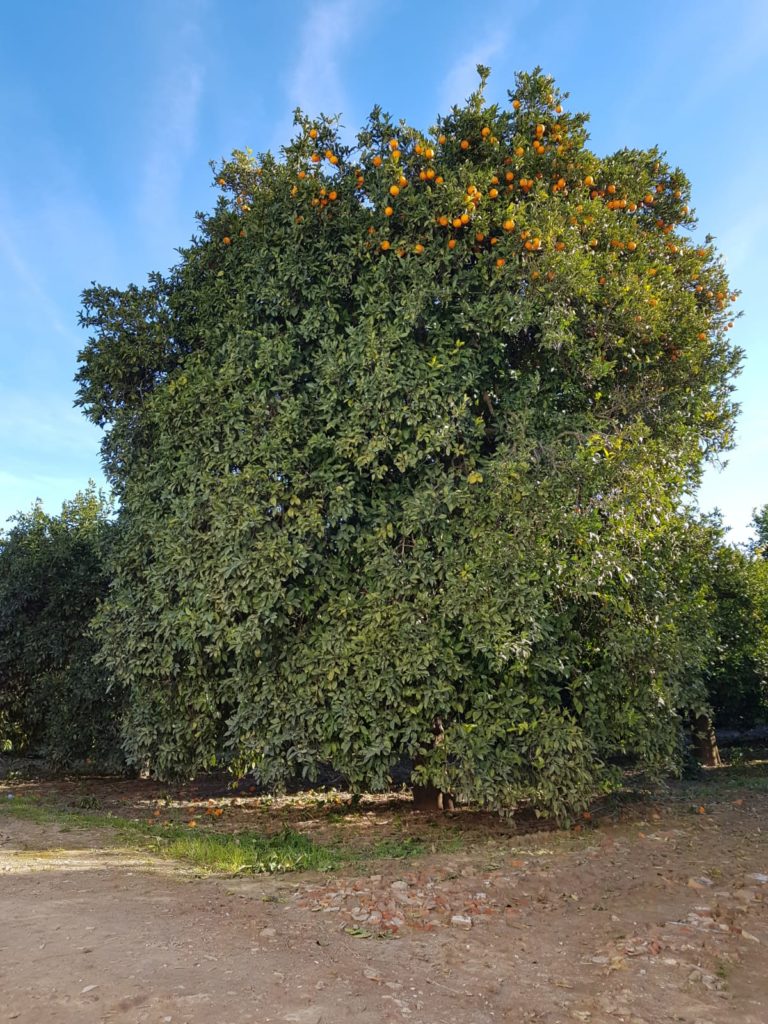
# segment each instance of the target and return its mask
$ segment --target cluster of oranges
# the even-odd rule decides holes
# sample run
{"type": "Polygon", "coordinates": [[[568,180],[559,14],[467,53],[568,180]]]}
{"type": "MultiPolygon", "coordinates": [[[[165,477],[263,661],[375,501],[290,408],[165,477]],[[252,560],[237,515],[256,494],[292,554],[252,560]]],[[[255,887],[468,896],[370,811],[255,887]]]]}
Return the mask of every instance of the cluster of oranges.
{"type": "MultiPolygon", "coordinates": [[[[598,201],[610,212],[646,215],[668,196],[680,201],[681,193],[670,182],[659,180],[634,197],[614,181],[600,182],[598,172],[585,173],[583,161],[558,158],[571,145],[558,118],[547,124],[540,120],[532,128],[527,142],[518,137],[494,170],[488,167],[495,162],[488,147],[501,145],[490,124],[467,136],[438,134],[436,144],[423,140],[405,143],[392,136],[378,152],[369,157],[373,185],[357,201],[392,224],[399,196],[413,184],[431,188],[447,187],[434,195],[448,195],[459,208],[457,212],[437,212],[432,223],[448,232],[447,249],[454,252],[463,240],[468,240],[474,252],[489,251],[517,230],[513,205],[529,197],[584,195],[571,209],[567,223],[583,232],[583,243],[592,253],[603,247],[597,235],[602,235],[607,252],[634,254],[640,243],[624,232],[594,231],[595,211],[589,204],[598,201]],[[457,199],[456,182],[446,182],[446,172],[437,161],[436,146],[441,148],[441,160],[458,154],[478,154],[478,175],[483,182],[464,186],[462,199],[457,199]],[[535,162],[525,175],[519,165],[528,152],[535,158],[551,153],[548,175],[546,163],[535,162]]],[[[319,212],[337,202],[344,188],[345,176],[334,181],[333,171],[344,171],[337,151],[320,143],[318,129],[310,126],[306,132],[312,144],[307,165],[296,170],[297,182],[305,182],[311,173],[315,186],[309,196],[295,184],[290,189],[292,197],[308,200],[319,212]],[[321,166],[326,160],[332,177],[322,176],[321,166]]],[[[507,243],[493,254],[496,268],[502,268],[513,250],[524,255],[565,251],[567,242],[550,230],[520,230],[519,249],[507,243]]],[[[423,237],[404,241],[385,236],[371,242],[383,252],[424,254],[433,236],[423,224],[423,237]]],[[[658,208],[673,213],[655,217],[654,225],[663,234],[669,234],[689,213],[687,205],[665,203],[658,208]]],[[[706,288],[695,278],[691,283],[696,293],[723,309],[727,296],[706,288]]],[[[362,191],[367,179],[362,168],[352,167],[356,190],[362,191]]],[[[671,256],[683,255],[687,250],[671,241],[664,250],[671,256]]],[[[457,178],[466,175],[471,163],[459,161],[457,178]]],[[[241,199],[237,202],[242,213],[247,213],[251,207],[241,199]]],[[[223,236],[223,245],[232,245],[232,235],[223,236]]],[[[552,103],[556,115],[562,113],[561,105],[552,103]]],[[[538,270],[531,270],[532,280],[542,276],[538,270]]],[[[511,106],[517,111],[522,106],[516,98],[511,106]]],[[[382,228],[368,227],[369,237],[382,228]]],[[[658,273],[655,266],[647,270],[649,277],[658,273]]],[[[554,273],[550,268],[545,276],[551,281],[554,273]]],[[[299,213],[294,219],[300,224],[304,217],[299,213]]],[[[600,283],[606,283],[605,271],[601,274],[600,283]]],[[[650,305],[658,302],[654,296],[649,297],[650,305]]],[[[226,185],[223,176],[217,183],[226,185]]]]}

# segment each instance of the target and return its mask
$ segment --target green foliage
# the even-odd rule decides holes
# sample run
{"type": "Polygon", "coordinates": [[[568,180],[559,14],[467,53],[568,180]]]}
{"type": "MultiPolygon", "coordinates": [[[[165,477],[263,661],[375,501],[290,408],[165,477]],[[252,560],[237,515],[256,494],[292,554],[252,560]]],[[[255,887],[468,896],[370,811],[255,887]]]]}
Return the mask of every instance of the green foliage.
{"type": "Polygon", "coordinates": [[[116,720],[120,704],[117,691],[108,692],[106,674],[93,663],[94,645],[87,628],[107,587],[105,560],[113,530],[109,507],[92,487],[65,504],[59,517],[46,514],[39,501],[29,513],[16,515],[9,532],[0,535],[0,741],[8,751],[44,754],[52,765],[60,767],[85,758],[101,764],[121,762],[116,720]]]}
{"type": "Polygon", "coordinates": [[[768,559],[768,504],[765,504],[759,509],[754,510],[752,524],[755,531],[755,537],[754,541],[750,546],[752,553],[764,559],[768,559]]]}
{"type": "Polygon", "coordinates": [[[550,78],[520,74],[508,109],[486,104],[480,90],[425,134],[375,109],[354,150],[341,144],[334,121],[296,116],[298,135],[278,157],[237,152],[214,173],[223,195],[166,281],[154,276],[146,290],[92,287],[85,295],[84,323],[93,333],[81,356],[79,404],[105,431],[105,464],[122,503],[114,583],[97,621],[104,666],[131,694],[124,736],[129,757],[165,778],[226,762],[273,785],[331,764],[356,788],[383,788],[402,758],[414,761],[416,779],[492,807],[525,801],[564,817],[611,783],[610,762],[629,757],[656,771],[674,761],[681,714],[702,703],[704,584],[691,585],[690,518],[680,507],[707,457],[731,445],[733,380],[741,355],[727,343],[732,294],[713,243],[693,244],[688,180],[656,151],[626,149],[603,159],[586,149],[586,116],[567,112],[550,78]]]}
{"type": "Polygon", "coordinates": [[[768,562],[757,554],[753,556],[721,543],[713,552],[712,571],[713,606],[710,621],[715,643],[705,676],[709,700],[714,710],[716,725],[723,727],[748,728],[768,720],[768,562]]]}

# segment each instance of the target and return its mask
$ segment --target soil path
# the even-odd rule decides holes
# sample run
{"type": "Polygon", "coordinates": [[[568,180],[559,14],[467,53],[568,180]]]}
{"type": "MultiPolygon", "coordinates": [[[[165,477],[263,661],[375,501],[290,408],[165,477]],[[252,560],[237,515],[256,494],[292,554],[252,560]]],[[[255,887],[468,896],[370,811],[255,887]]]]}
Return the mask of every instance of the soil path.
{"type": "Polygon", "coordinates": [[[534,838],[525,856],[512,856],[503,846],[394,864],[375,875],[289,876],[231,880],[196,877],[189,871],[138,853],[106,848],[108,829],[88,832],[32,823],[6,815],[0,818],[0,1020],[29,1024],[268,1024],[275,1021],[302,1024],[483,1024],[530,1021],[545,1024],[585,1021],[595,1024],[766,1024],[768,1016],[768,797],[758,794],[699,815],[672,809],[629,824],[608,825],[563,846],[546,833],[534,838]],[[396,939],[370,934],[377,907],[403,915],[396,939]]]}

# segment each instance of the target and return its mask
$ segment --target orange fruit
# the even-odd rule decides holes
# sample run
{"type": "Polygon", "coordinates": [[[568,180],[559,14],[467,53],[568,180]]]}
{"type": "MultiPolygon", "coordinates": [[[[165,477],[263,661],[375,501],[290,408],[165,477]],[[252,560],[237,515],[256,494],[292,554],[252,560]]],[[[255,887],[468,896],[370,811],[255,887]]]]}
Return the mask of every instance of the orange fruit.
{"type": "Polygon", "coordinates": [[[434,150],[430,147],[424,150],[424,155],[427,160],[430,160],[434,158],[434,150]]]}
{"type": "Polygon", "coordinates": [[[480,243],[484,241],[485,237],[484,233],[480,231],[476,231],[475,238],[476,242],[480,243]]]}
{"type": "Polygon", "coordinates": [[[448,217],[444,215],[440,215],[437,220],[439,225],[444,227],[448,225],[449,221],[448,217]]]}
{"type": "Polygon", "coordinates": [[[591,188],[594,184],[594,179],[591,175],[587,175],[584,179],[584,185],[591,188]]]}
{"type": "Polygon", "coordinates": [[[469,223],[470,218],[468,214],[464,213],[460,215],[461,225],[465,225],[469,223]]]}
{"type": "Polygon", "coordinates": [[[431,180],[435,178],[435,172],[433,168],[429,168],[425,171],[427,180],[431,180]]]}
{"type": "Polygon", "coordinates": [[[420,243],[417,243],[414,247],[414,252],[418,254],[420,254],[424,252],[424,245],[420,243]]]}
{"type": "Polygon", "coordinates": [[[525,151],[523,146],[520,146],[516,147],[515,152],[516,156],[521,157],[523,156],[525,151]]]}
{"type": "Polygon", "coordinates": [[[400,186],[394,184],[389,188],[389,192],[394,198],[398,195],[400,191],[400,186]]]}
{"type": "Polygon", "coordinates": [[[540,123],[536,125],[535,132],[537,139],[539,139],[544,135],[545,131],[545,126],[540,123]]]}
{"type": "Polygon", "coordinates": [[[221,242],[225,245],[230,245],[231,243],[231,238],[228,236],[224,236],[221,242]]]}
{"type": "Polygon", "coordinates": [[[520,103],[519,99],[514,99],[512,102],[512,106],[514,110],[519,110],[521,104],[520,103]]]}
{"type": "Polygon", "coordinates": [[[455,248],[456,244],[456,240],[451,238],[448,242],[448,247],[451,251],[455,248]]]}
{"type": "Polygon", "coordinates": [[[453,227],[458,229],[462,227],[462,221],[460,217],[457,217],[452,220],[453,227]]]}
{"type": "Polygon", "coordinates": [[[335,191],[331,191],[328,196],[328,197],[330,201],[335,201],[337,198],[337,192],[335,191]]]}
{"type": "Polygon", "coordinates": [[[392,138],[394,139],[390,139],[389,144],[390,149],[394,151],[395,150],[399,149],[399,144],[397,140],[397,139],[392,138]]]}
{"type": "Polygon", "coordinates": [[[491,134],[490,133],[490,128],[486,126],[484,126],[481,130],[481,136],[486,137],[491,134]]]}
{"type": "Polygon", "coordinates": [[[515,221],[511,218],[506,218],[502,224],[502,228],[506,231],[510,231],[514,230],[515,226],[515,221]]]}
{"type": "Polygon", "coordinates": [[[438,175],[435,179],[436,184],[440,184],[444,183],[444,179],[442,176],[438,175]]]}
{"type": "Polygon", "coordinates": [[[468,140],[464,139],[460,141],[460,148],[465,151],[469,148],[469,144],[468,140]]]}
{"type": "Polygon", "coordinates": [[[329,162],[334,165],[337,165],[339,162],[339,158],[335,154],[331,154],[328,158],[329,162]]]}
{"type": "Polygon", "coordinates": [[[392,207],[390,206],[386,206],[384,210],[384,212],[385,216],[390,217],[392,216],[394,211],[392,207]]]}
{"type": "Polygon", "coordinates": [[[637,243],[634,241],[629,241],[626,246],[629,251],[634,252],[637,248],[637,243]]]}
{"type": "Polygon", "coordinates": [[[306,178],[306,173],[304,170],[300,170],[302,171],[299,171],[297,177],[302,180],[306,178]]]}
{"type": "Polygon", "coordinates": [[[221,177],[217,179],[217,183],[221,186],[224,186],[226,183],[224,178],[221,177]]]}
{"type": "Polygon", "coordinates": [[[318,135],[317,129],[313,128],[311,128],[308,133],[311,139],[316,139],[318,135]]]}
{"type": "Polygon", "coordinates": [[[439,145],[443,145],[447,142],[445,134],[441,134],[438,139],[439,145]]]}
{"type": "Polygon", "coordinates": [[[321,159],[321,156],[317,153],[313,153],[310,158],[313,163],[319,163],[321,159]]]}
{"type": "Polygon", "coordinates": [[[381,242],[380,246],[381,250],[386,251],[390,249],[390,242],[386,239],[381,242]]]}
{"type": "Polygon", "coordinates": [[[494,198],[498,197],[498,189],[494,188],[491,188],[488,193],[489,198],[494,198]]]}
{"type": "Polygon", "coordinates": [[[497,268],[498,268],[502,267],[505,263],[506,262],[504,258],[500,257],[496,259],[495,264],[497,268]]]}
{"type": "Polygon", "coordinates": [[[377,167],[381,166],[382,162],[382,160],[381,156],[377,155],[375,155],[372,160],[373,166],[377,167]]]}

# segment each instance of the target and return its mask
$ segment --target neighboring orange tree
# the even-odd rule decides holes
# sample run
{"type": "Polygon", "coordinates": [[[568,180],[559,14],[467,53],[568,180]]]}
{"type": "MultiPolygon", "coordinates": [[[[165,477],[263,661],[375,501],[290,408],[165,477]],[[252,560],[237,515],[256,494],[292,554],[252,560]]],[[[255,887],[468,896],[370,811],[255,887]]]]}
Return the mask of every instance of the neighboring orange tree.
{"type": "Polygon", "coordinates": [[[689,182],[656,151],[626,149],[602,158],[587,149],[586,116],[568,111],[552,81],[538,72],[520,75],[507,107],[487,104],[480,89],[426,133],[375,110],[353,149],[341,142],[334,120],[297,117],[298,136],[277,157],[239,152],[214,171],[221,198],[169,276],[152,275],[148,287],[85,291],[82,322],[92,335],[81,356],[79,403],[103,427],[105,465],[122,503],[113,586],[97,622],[105,665],[130,695],[125,737],[129,757],[165,777],[226,763],[272,784],[331,765],[356,788],[387,786],[395,764],[410,762],[414,784],[499,808],[524,800],[562,817],[583,805],[623,759],[660,771],[675,759],[681,721],[704,704],[706,597],[690,566],[689,517],[682,502],[697,484],[703,461],[731,445],[732,382],[741,354],[727,343],[733,296],[712,241],[693,242],[689,182]]]}
{"type": "Polygon", "coordinates": [[[39,502],[28,512],[15,515],[9,530],[0,532],[0,749],[15,755],[43,755],[50,766],[60,768],[88,762],[103,769],[123,764],[119,733],[121,702],[119,688],[110,688],[105,672],[94,664],[95,645],[88,626],[108,585],[106,559],[114,528],[109,504],[91,487],[65,503],[59,516],[46,513],[39,502]]]}

